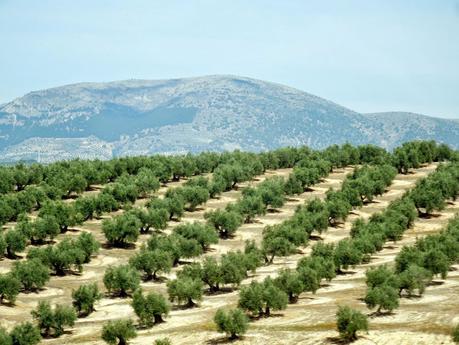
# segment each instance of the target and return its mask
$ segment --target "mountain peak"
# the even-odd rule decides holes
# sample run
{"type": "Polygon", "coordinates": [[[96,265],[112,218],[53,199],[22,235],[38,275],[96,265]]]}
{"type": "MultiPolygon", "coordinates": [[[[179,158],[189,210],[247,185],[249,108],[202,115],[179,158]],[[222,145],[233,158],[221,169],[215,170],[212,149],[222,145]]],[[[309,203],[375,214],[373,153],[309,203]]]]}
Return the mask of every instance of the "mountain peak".
{"type": "MultiPolygon", "coordinates": [[[[28,139],[37,138],[51,140],[59,138],[61,145],[59,150],[66,151],[66,137],[69,151],[76,143],[69,139],[97,138],[97,145],[89,146],[95,150],[105,142],[115,155],[148,154],[158,152],[195,152],[203,150],[222,150],[234,148],[257,151],[288,145],[308,145],[317,149],[336,143],[351,142],[355,144],[369,143],[392,147],[407,139],[417,138],[442,140],[454,146],[459,143],[458,122],[428,118],[419,125],[415,123],[421,115],[405,114],[394,116],[387,114],[360,114],[327,100],[287,86],[246,77],[231,75],[210,75],[200,77],[154,80],[133,79],[103,83],[78,83],[33,92],[0,106],[0,150],[10,158],[13,145],[16,158],[20,158],[20,152],[28,152],[26,159],[32,159],[37,147],[36,142],[28,139]],[[393,117],[401,121],[408,130],[393,128],[393,117]],[[31,142],[35,143],[34,150],[30,150],[31,142]]],[[[108,150],[104,149],[102,157],[106,158],[108,150]]],[[[59,158],[58,153],[51,157],[59,158]]]]}

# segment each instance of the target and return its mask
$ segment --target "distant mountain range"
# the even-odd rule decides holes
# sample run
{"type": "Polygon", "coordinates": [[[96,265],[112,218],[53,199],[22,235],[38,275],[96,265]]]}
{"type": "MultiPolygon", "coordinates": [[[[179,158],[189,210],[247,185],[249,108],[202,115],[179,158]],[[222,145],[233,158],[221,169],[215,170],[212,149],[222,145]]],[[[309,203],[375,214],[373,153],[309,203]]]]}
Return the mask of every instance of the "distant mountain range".
{"type": "Polygon", "coordinates": [[[239,149],[257,151],[289,145],[307,145],[314,148],[322,148],[334,143],[376,144],[390,149],[405,141],[416,139],[433,139],[459,148],[459,122],[416,114],[396,112],[391,113],[361,114],[321,98],[293,88],[273,83],[238,76],[207,76],[194,78],[162,80],[132,80],[104,83],[81,83],[33,92],[0,106],[0,161],[13,161],[22,160],[46,162],[77,157],[106,159],[116,156],[158,153],[180,153],[212,150],[217,151],[239,149]]]}

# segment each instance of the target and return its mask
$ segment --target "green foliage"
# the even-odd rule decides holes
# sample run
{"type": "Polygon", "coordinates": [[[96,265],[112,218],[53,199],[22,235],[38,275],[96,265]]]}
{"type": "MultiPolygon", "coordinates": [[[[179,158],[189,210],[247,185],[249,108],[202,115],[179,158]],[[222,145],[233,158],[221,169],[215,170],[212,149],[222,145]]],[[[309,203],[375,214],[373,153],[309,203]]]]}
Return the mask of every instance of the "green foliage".
{"type": "Polygon", "coordinates": [[[94,304],[103,297],[99,290],[97,284],[93,282],[93,284],[80,285],[78,289],[72,291],[73,305],[80,316],[86,316],[90,314],[94,311],[94,304]]]}
{"type": "Polygon", "coordinates": [[[10,273],[0,274],[0,304],[2,304],[5,299],[12,305],[15,301],[17,296],[21,288],[21,283],[14,275],[10,273]]]}
{"type": "Polygon", "coordinates": [[[7,247],[7,243],[2,233],[0,233],[0,260],[4,255],[5,251],[7,247]]]}
{"type": "Polygon", "coordinates": [[[178,304],[182,304],[186,303],[186,307],[192,307],[196,305],[193,300],[198,301],[202,299],[202,284],[201,280],[193,279],[189,277],[183,277],[178,279],[167,281],[167,289],[169,296],[169,300],[172,302],[177,301],[178,304]]]}
{"type": "Polygon", "coordinates": [[[398,275],[398,280],[399,296],[405,290],[408,296],[412,296],[414,291],[416,290],[418,291],[418,295],[422,295],[424,292],[426,287],[432,278],[432,273],[424,268],[418,266],[414,264],[415,265],[409,265],[408,268],[399,274],[398,275]]]}
{"type": "Polygon", "coordinates": [[[190,240],[194,239],[198,242],[203,250],[208,249],[209,245],[218,243],[218,239],[217,235],[212,227],[202,223],[198,222],[192,223],[186,223],[178,226],[174,228],[174,233],[186,239],[190,240]]]}
{"type": "Polygon", "coordinates": [[[37,259],[54,271],[58,275],[64,275],[69,271],[75,270],[81,272],[83,268],[82,264],[85,262],[86,257],[86,253],[77,245],[75,240],[68,237],[55,245],[50,245],[44,248],[32,248],[28,253],[28,259],[37,259]]]}
{"type": "Polygon", "coordinates": [[[352,240],[346,239],[338,242],[335,248],[334,253],[334,260],[335,266],[338,272],[342,269],[347,269],[351,266],[354,266],[361,262],[362,256],[362,252],[353,245],[352,240]]]}
{"type": "Polygon", "coordinates": [[[60,232],[59,225],[55,218],[56,217],[45,215],[44,217],[40,217],[33,223],[33,227],[31,236],[31,240],[33,244],[38,244],[43,243],[47,239],[52,239],[57,236],[60,232]]]}
{"type": "Polygon", "coordinates": [[[120,247],[126,246],[126,244],[131,243],[136,241],[139,235],[141,224],[140,220],[132,214],[127,213],[120,216],[115,217],[111,219],[104,220],[102,224],[102,230],[108,242],[115,246],[120,247]]]}
{"type": "Polygon", "coordinates": [[[286,293],[276,286],[271,278],[267,277],[262,283],[252,281],[250,285],[242,287],[239,296],[238,306],[244,310],[250,311],[253,315],[263,316],[261,315],[270,316],[271,310],[281,310],[286,308],[288,301],[288,297],[286,293]]]}
{"type": "Polygon", "coordinates": [[[12,341],[12,345],[34,345],[38,344],[41,340],[40,330],[31,323],[29,322],[24,322],[14,327],[10,334],[12,341]]]}
{"type": "Polygon", "coordinates": [[[184,197],[179,194],[175,193],[176,194],[170,195],[166,194],[166,198],[164,200],[165,205],[167,210],[169,214],[169,219],[171,220],[175,217],[178,221],[184,212],[185,202],[183,198],[184,197]]]}
{"type": "Polygon", "coordinates": [[[121,320],[110,321],[104,324],[102,331],[102,339],[107,343],[111,345],[126,345],[128,340],[137,337],[137,332],[132,320],[128,319],[119,319],[121,320]]]}
{"type": "Polygon", "coordinates": [[[304,291],[304,287],[303,282],[298,272],[288,269],[284,269],[279,272],[279,276],[274,279],[274,284],[288,295],[290,303],[295,303],[297,300],[300,293],[304,291]]]}
{"type": "Polygon", "coordinates": [[[194,211],[198,205],[200,205],[204,203],[208,200],[210,196],[209,192],[206,188],[198,186],[185,186],[180,190],[180,194],[181,194],[190,211],[194,211]]]}
{"type": "Polygon", "coordinates": [[[341,337],[346,341],[353,341],[357,339],[357,331],[368,331],[368,321],[366,316],[360,312],[356,310],[354,310],[347,306],[340,306],[336,315],[337,323],[337,328],[341,337]]]}
{"type": "Polygon", "coordinates": [[[219,286],[223,281],[223,274],[222,269],[215,258],[211,257],[205,257],[202,263],[202,267],[201,278],[202,281],[209,286],[210,291],[219,291],[219,286]]]}
{"type": "MultiPolygon", "coordinates": [[[[273,261],[275,256],[286,256],[293,253],[296,249],[295,244],[285,237],[295,233],[288,228],[287,228],[282,224],[279,226],[268,227],[263,230],[263,238],[261,248],[263,254],[265,258],[265,262],[271,264],[273,261]]],[[[302,239],[297,242],[303,242],[305,238],[305,234],[304,231],[301,235],[302,239]]]]}
{"type": "Polygon", "coordinates": [[[284,188],[285,182],[283,178],[279,177],[274,177],[265,180],[258,186],[257,193],[260,195],[264,205],[267,207],[278,208],[282,207],[285,201],[284,188]]]}
{"type": "Polygon", "coordinates": [[[157,274],[161,272],[166,273],[170,272],[173,264],[173,259],[169,252],[159,249],[150,250],[143,247],[140,251],[133,256],[129,261],[130,265],[139,271],[143,271],[145,280],[157,279],[157,274]]]}
{"type": "Polygon", "coordinates": [[[145,326],[150,327],[154,324],[163,322],[163,315],[167,316],[170,310],[170,307],[165,298],[161,295],[153,292],[143,295],[141,290],[137,290],[133,295],[132,306],[136,314],[139,318],[141,324],[145,326]]]}
{"type": "Polygon", "coordinates": [[[68,227],[74,226],[78,224],[81,224],[83,220],[83,216],[77,212],[75,207],[68,203],[65,203],[61,201],[49,201],[44,204],[40,210],[39,215],[41,217],[47,216],[54,217],[60,228],[60,231],[63,232],[67,231],[68,227]]]}
{"type": "Polygon", "coordinates": [[[452,335],[452,339],[455,343],[459,343],[459,325],[457,325],[453,328],[452,335]]]}
{"type": "Polygon", "coordinates": [[[227,334],[230,339],[235,339],[240,336],[244,334],[247,330],[248,326],[248,319],[242,310],[238,309],[234,309],[227,311],[222,310],[224,309],[218,309],[214,317],[214,323],[216,324],[218,332],[223,332],[227,334]]]}
{"type": "Polygon", "coordinates": [[[99,251],[100,245],[98,241],[97,241],[92,233],[84,231],[79,235],[74,243],[76,247],[83,251],[84,255],[84,258],[83,262],[85,263],[89,263],[92,255],[93,255],[99,251]]]}
{"type": "Polygon", "coordinates": [[[22,290],[27,291],[34,291],[39,289],[43,287],[49,279],[49,271],[47,267],[38,259],[33,259],[29,260],[17,262],[13,263],[12,275],[21,283],[22,290]]]}
{"type": "Polygon", "coordinates": [[[73,326],[75,322],[77,317],[75,311],[72,307],[58,304],[53,309],[49,303],[45,301],[40,301],[36,310],[32,311],[31,313],[33,317],[37,322],[42,335],[45,336],[51,336],[58,337],[63,334],[64,330],[64,326],[73,326]]]}
{"type": "MultiPolygon", "coordinates": [[[[255,217],[255,216],[260,215],[264,215],[266,212],[266,206],[263,201],[262,197],[258,193],[253,195],[244,195],[242,199],[237,202],[233,209],[227,207],[227,211],[235,211],[242,215],[245,223],[251,223],[255,217]]],[[[244,192],[248,190],[244,189],[244,192]]]]}
{"type": "Polygon", "coordinates": [[[206,213],[205,217],[208,223],[214,227],[218,232],[221,238],[227,239],[232,236],[237,229],[242,223],[243,220],[241,215],[238,212],[219,209],[206,213]]]}
{"type": "Polygon", "coordinates": [[[372,309],[378,307],[377,312],[378,314],[384,309],[390,312],[394,309],[398,308],[399,304],[399,297],[397,289],[392,286],[388,284],[385,284],[368,289],[365,298],[365,302],[368,308],[372,309]]]}
{"type": "Polygon", "coordinates": [[[109,293],[115,296],[125,297],[139,288],[140,282],[140,278],[138,273],[135,269],[128,265],[121,265],[117,266],[111,266],[107,268],[104,275],[103,282],[109,293]]]}
{"type": "Polygon", "coordinates": [[[11,337],[3,327],[0,327],[0,345],[12,345],[12,341],[11,337]]]}
{"type": "Polygon", "coordinates": [[[221,256],[221,260],[220,269],[221,280],[223,284],[229,284],[233,286],[238,286],[241,282],[247,275],[247,265],[246,258],[244,254],[238,251],[239,252],[229,252],[221,256]]]}
{"type": "Polygon", "coordinates": [[[152,171],[146,168],[141,168],[138,172],[135,179],[135,184],[140,195],[140,196],[145,197],[147,196],[149,192],[153,192],[159,189],[160,183],[158,179],[152,171]]]}
{"type": "MultiPolygon", "coordinates": [[[[5,237],[6,247],[7,253],[10,258],[15,258],[17,252],[21,252],[25,249],[27,242],[27,238],[20,230],[14,229],[6,232],[5,237]]],[[[2,251],[2,247],[0,244],[0,251],[2,251]]]]}

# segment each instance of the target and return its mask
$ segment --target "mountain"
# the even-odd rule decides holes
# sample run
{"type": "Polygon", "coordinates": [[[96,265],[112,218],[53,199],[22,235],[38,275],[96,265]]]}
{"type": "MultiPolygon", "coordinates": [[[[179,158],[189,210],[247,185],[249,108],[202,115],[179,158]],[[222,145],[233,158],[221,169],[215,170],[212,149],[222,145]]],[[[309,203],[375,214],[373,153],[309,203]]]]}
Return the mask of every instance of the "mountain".
{"type": "Polygon", "coordinates": [[[405,113],[360,114],[332,102],[296,89],[273,83],[238,76],[208,76],[193,78],[162,80],[132,80],[104,83],[80,83],[33,92],[0,106],[0,157],[3,161],[34,160],[44,162],[75,157],[108,159],[113,156],[168,153],[198,152],[204,150],[230,150],[238,148],[245,150],[259,151],[287,145],[308,145],[314,148],[322,148],[331,144],[349,142],[356,144],[372,143],[391,148],[406,140],[417,139],[434,139],[457,147],[459,143],[459,122],[405,113]]]}

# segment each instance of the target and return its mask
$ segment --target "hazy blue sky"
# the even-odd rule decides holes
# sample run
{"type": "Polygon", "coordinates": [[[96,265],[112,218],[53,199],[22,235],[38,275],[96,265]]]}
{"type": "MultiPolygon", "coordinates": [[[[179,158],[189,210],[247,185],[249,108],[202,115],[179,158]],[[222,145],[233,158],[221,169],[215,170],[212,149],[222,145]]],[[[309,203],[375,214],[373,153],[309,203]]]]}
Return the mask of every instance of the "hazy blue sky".
{"type": "Polygon", "coordinates": [[[0,0],[0,104],[31,91],[81,81],[107,81],[134,78],[154,79],[217,74],[237,74],[286,84],[334,101],[355,110],[365,112],[395,110],[413,111],[437,116],[459,118],[459,2],[451,0],[402,0],[266,1],[243,0],[219,1],[96,1],[0,0]]]}

